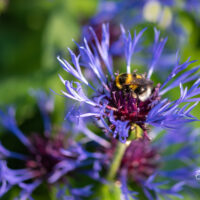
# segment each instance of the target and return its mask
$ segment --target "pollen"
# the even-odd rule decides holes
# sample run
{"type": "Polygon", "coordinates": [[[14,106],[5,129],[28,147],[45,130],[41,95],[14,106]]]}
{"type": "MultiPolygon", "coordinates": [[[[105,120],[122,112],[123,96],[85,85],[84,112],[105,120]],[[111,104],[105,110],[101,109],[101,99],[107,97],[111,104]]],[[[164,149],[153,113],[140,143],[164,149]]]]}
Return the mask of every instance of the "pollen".
{"type": "Polygon", "coordinates": [[[141,127],[136,124],[132,124],[131,127],[131,134],[130,135],[132,136],[129,136],[134,138],[132,139],[137,139],[142,138],[143,132],[144,131],[140,128],[141,127]]]}
{"type": "Polygon", "coordinates": [[[142,79],[142,76],[137,74],[136,77],[138,79],[142,79]]]}
{"type": "Polygon", "coordinates": [[[116,186],[120,188],[122,184],[121,183],[118,179],[115,183],[116,186]]]}

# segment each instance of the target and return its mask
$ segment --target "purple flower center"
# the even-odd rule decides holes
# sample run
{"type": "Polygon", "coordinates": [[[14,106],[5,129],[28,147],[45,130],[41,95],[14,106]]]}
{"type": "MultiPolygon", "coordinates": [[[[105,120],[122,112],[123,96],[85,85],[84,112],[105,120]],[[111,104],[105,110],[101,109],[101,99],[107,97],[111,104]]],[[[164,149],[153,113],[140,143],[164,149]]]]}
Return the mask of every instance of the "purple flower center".
{"type": "MultiPolygon", "coordinates": [[[[118,172],[118,177],[119,177],[124,174],[125,171],[128,176],[130,181],[140,182],[141,181],[145,180],[153,174],[160,165],[160,156],[157,148],[153,147],[152,146],[150,141],[146,138],[142,138],[137,140],[133,140],[126,149],[122,158],[118,172]]],[[[111,143],[112,143],[111,148],[104,149],[102,150],[106,156],[106,160],[105,158],[104,163],[109,169],[111,163],[113,159],[113,155],[115,154],[118,142],[118,140],[112,138],[111,143]]]]}
{"type": "Polygon", "coordinates": [[[157,168],[159,164],[160,156],[155,148],[152,147],[150,142],[146,139],[139,139],[141,140],[136,140],[131,142],[131,143],[126,150],[122,160],[121,162],[120,171],[123,170],[127,170],[129,176],[132,180],[137,181],[143,180],[147,178],[154,173],[157,168]]]}
{"type": "MultiPolygon", "coordinates": [[[[160,99],[160,98],[158,94],[160,85],[158,84],[152,91],[151,95],[145,101],[141,101],[138,97],[133,96],[131,92],[127,92],[123,90],[118,89],[113,82],[111,88],[111,93],[110,98],[106,99],[108,100],[108,104],[107,108],[114,111],[114,116],[115,120],[126,121],[128,121],[131,128],[135,123],[137,125],[145,131],[146,129],[145,123],[146,119],[147,116],[150,110],[157,104],[160,99]]],[[[112,124],[111,127],[112,129],[112,124]]]]}
{"type": "Polygon", "coordinates": [[[34,147],[34,150],[30,152],[31,156],[30,157],[27,161],[26,164],[27,168],[31,169],[34,173],[36,177],[48,177],[49,174],[53,172],[55,165],[67,158],[60,151],[65,145],[63,141],[64,138],[62,134],[57,134],[59,135],[55,138],[45,138],[35,134],[31,138],[32,143],[34,147]]]}

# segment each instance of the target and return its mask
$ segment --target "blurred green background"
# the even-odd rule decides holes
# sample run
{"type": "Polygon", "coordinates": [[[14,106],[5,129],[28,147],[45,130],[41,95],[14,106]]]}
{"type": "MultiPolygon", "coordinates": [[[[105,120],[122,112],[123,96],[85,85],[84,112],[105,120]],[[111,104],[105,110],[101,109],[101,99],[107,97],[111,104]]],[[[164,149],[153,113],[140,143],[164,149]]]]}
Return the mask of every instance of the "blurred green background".
{"type": "MultiPolygon", "coordinates": [[[[32,1],[22,0],[0,0],[0,44],[1,48],[0,59],[0,106],[4,106],[6,104],[14,104],[20,111],[20,115],[24,117],[24,113],[31,113],[31,99],[28,95],[30,88],[39,89],[43,89],[50,93],[50,88],[57,92],[59,92],[62,85],[58,77],[58,74],[63,72],[56,58],[57,55],[67,53],[67,47],[73,48],[74,44],[72,38],[78,41],[81,34],[81,21],[87,19],[96,12],[97,0],[77,0],[73,1],[69,0],[36,0],[32,1]]],[[[57,113],[62,112],[64,99],[56,96],[56,100],[59,105],[57,108],[57,113]]],[[[60,114],[59,117],[60,115],[63,121],[63,115],[60,114]]],[[[66,72],[63,76],[66,78],[66,72]]]]}
{"type": "MultiPolygon", "coordinates": [[[[13,103],[17,108],[17,118],[19,124],[24,122],[26,118],[31,118],[35,112],[35,100],[28,95],[31,88],[36,89],[43,89],[50,93],[50,88],[59,93],[60,89],[64,87],[59,79],[58,74],[62,74],[64,78],[67,78],[67,73],[63,72],[56,58],[57,55],[61,54],[68,57],[67,53],[67,47],[75,48],[72,38],[79,42],[82,30],[82,22],[90,18],[96,13],[98,2],[97,0],[36,0],[32,1],[24,0],[0,0],[0,46],[1,50],[0,57],[0,108],[13,103]]],[[[190,55],[192,61],[200,58],[200,19],[196,20],[195,16],[191,13],[187,13],[183,11],[177,11],[177,18],[183,26],[188,34],[188,38],[185,42],[185,46],[180,49],[181,57],[184,62],[190,55]]],[[[64,106],[65,98],[56,95],[56,109],[53,117],[55,122],[62,122],[64,117],[64,106]]],[[[193,111],[194,116],[200,117],[199,107],[193,111]]],[[[180,93],[176,90],[170,94],[173,99],[180,93]]],[[[118,199],[119,193],[114,191],[112,199],[118,199]]],[[[109,196],[107,188],[103,188],[105,195],[105,199],[109,196]]],[[[174,45],[174,40],[169,37],[169,41],[168,45],[174,45]]],[[[165,29],[161,32],[166,36],[165,29]]],[[[160,80],[155,74],[154,78],[160,80]]],[[[199,60],[195,65],[200,64],[199,60]]],[[[194,125],[199,126],[199,122],[194,125]]]]}

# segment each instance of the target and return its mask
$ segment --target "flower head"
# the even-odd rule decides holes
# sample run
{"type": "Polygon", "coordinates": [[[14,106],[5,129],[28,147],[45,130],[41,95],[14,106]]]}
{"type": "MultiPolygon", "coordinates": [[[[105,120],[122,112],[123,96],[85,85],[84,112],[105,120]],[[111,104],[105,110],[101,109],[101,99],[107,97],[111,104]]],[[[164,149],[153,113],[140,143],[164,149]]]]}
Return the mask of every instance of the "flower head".
{"type": "MultiPolygon", "coordinates": [[[[186,43],[188,34],[190,34],[190,30],[187,29],[183,26],[184,22],[180,23],[181,17],[179,11],[181,10],[187,12],[195,18],[198,16],[198,12],[200,4],[198,0],[186,0],[182,1],[168,0],[121,0],[117,1],[100,1],[97,12],[87,23],[83,28],[82,37],[87,39],[89,45],[94,45],[94,40],[92,35],[88,29],[91,25],[99,40],[101,40],[102,34],[101,27],[103,23],[110,23],[110,53],[114,56],[120,56],[123,54],[122,47],[122,41],[120,37],[120,28],[119,24],[123,24],[126,28],[131,29],[145,23],[149,25],[152,24],[166,31],[172,41],[176,42],[177,45],[182,46],[186,43]]],[[[168,52],[163,55],[165,61],[160,63],[164,67],[171,65],[175,61],[172,53],[168,52]]],[[[168,47],[168,51],[172,48],[174,52],[173,46],[168,47]]],[[[176,45],[175,50],[178,49],[176,45]]]]}
{"type": "Polygon", "coordinates": [[[127,173],[131,179],[137,182],[145,179],[153,174],[159,166],[160,156],[157,149],[151,146],[150,142],[148,140],[144,139],[145,140],[139,139],[141,140],[136,140],[131,142],[131,143],[127,148],[122,159],[120,169],[121,173],[124,173],[124,171],[127,171],[127,173]]]}
{"type": "Polygon", "coordinates": [[[98,13],[91,20],[91,24],[97,24],[101,22],[119,21],[129,27],[135,24],[136,23],[140,23],[145,21],[156,22],[161,25],[165,26],[169,26],[171,22],[172,14],[169,8],[173,6],[177,6],[173,0],[153,0],[155,1],[149,0],[125,0],[123,1],[116,1],[118,2],[112,1],[105,1],[101,2],[99,6],[98,13]],[[165,24],[161,24],[164,20],[165,18],[165,24]],[[139,9],[142,12],[138,12],[139,9]],[[152,12],[148,12],[150,11],[150,8],[152,12]]]}
{"type": "Polygon", "coordinates": [[[28,137],[19,129],[14,117],[14,110],[10,107],[7,112],[0,111],[0,123],[8,130],[14,134],[27,149],[24,154],[10,151],[0,143],[0,154],[1,158],[0,163],[0,198],[11,188],[16,185],[21,188],[20,199],[31,199],[32,192],[42,183],[46,182],[51,185],[57,183],[62,180],[73,197],[77,199],[80,197],[91,193],[91,187],[87,188],[73,188],[69,181],[63,178],[65,175],[70,173],[69,178],[79,168],[83,166],[88,165],[85,161],[89,158],[95,157],[94,155],[87,152],[82,148],[81,144],[76,143],[72,138],[66,137],[65,130],[61,128],[57,130],[56,134],[52,134],[52,127],[48,115],[52,110],[52,98],[49,98],[44,92],[36,92],[37,98],[42,115],[44,118],[44,125],[45,129],[43,135],[38,133],[33,133],[28,137]],[[19,160],[24,168],[16,169],[12,165],[8,167],[6,162],[8,158],[19,160]],[[84,194],[80,191],[85,190],[84,194]]]}
{"type": "Polygon", "coordinates": [[[105,23],[110,23],[110,53],[114,56],[120,56],[123,54],[122,47],[122,41],[120,37],[121,33],[120,32],[120,28],[119,24],[122,23],[127,28],[131,29],[134,25],[145,22],[153,22],[165,27],[169,26],[172,22],[172,13],[168,6],[174,5],[173,0],[167,1],[154,1],[138,0],[130,1],[124,0],[126,1],[101,1],[98,7],[98,11],[95,16],[92,17],[88,23],[84,26],[82,36],[86,38],[89,45],[93,45],[95,43],[91,33],[88,30],[89,27],[92,27],[98,39],[101,40],[103,35],[101,27],[105,23]],[[140,10],[140,12],[137,11],[140,10]]]}
{"type": "MultiPolygon", "coordinates": [[[[142,192],[137,190],[137,186],[142,189],[145,196],[149,199],[159,198],[161,196],[166,200],[170,195],[174,196],[181,197],[181,192],[185,192],[190,188],[198,188],[199,186],[195,176],[198,178],[198,170],[193,173],[197,166],[196,160],[198,156],[198,149],[194,144],[199,141],[199,130],[192,130],[192,127],[184,127],[180,129],[179,133],[173,131],[161,136],[158,140],[152,143],[146,139],[139,139],[126,144],[120,144],[126,146],[120,162],[119,167],[114,178],[116,185],[120,187],[124,199],[137,199],[142,192]]],[[[101,164],[106,167],[107,170],[110,170],[110,166],[114,163],[116,154],[119,150],[117,144],[118,140],[112,140],[112,144],[110,148],[101,148],[105,156],[101,164]]]]}
{"type": "Polygon", "coordinates": [[[93,117],[100,120],[104,127],[106,132],[112,133],[113,137],[117,137],[123,144],[129,137],[140,138],[142,130],[145,137],[147,136],[148,125],[172,129],[179,127],[183,123],[198,120],[189,113],[197,104],[200,99],[194,97],[200,93],[199,85],[200,81],[198,79],[188,91],[187,86],[184,90],[183,84],[196,79],[199,75],[194,73],[198,71],[198,67],[184,71],[193,62],[188,59],[185,63],[180,64],[179,59],[167,79],[164,83],[155,85],[150,79],[152,74],[158,67],[158,62],[164,47],[167,39],[159,39],[160,32],[155,29],[155,40],[152,51],[152,58],[148,65],[148,72],[145,74],[136,73],[135,69],[132,73],[131,68],[132,57],[136,51],[136,47],[145,30],[144,28],[139,34],[134,33],[133,39],[129,31],[128,36],[122,26],[122,35],[124,43],[123,48],[126,64],[126,73],[122,74],[118,74],[114,73],[112,56],[109,52],[110,48],[109,43],[109,25],[107,24],[102,26],[102,39],[100,42],[92,28],[90,29],[95,41],[96,46],[90,48],[85,38],[83,46],[78,45],[80,53],[77,57],[69,48],[69,50],[74,67],[67,61],[58,57],[60,63],[64,70],[71,74],[82,83],[65,80],[60,76],[61,80],[65,86],[67,92],[61,91],[65,97],[69,98],[81,103],[80,109],[84,104],[89,106],[89,111],[85,113],[76,115],[79,117],[93,117]],[[178,86],[180,87],[180,96],[178,99],[171,101],[167,98],[161,98],[165,93],[178,86]],[[95,76],[91,83],[86,77],[87,74],[83,75],[81,65],[92,72],[95,76]],[[89,97],[84,90],[85,85],[88,91],[92,89],[92,96],[89,97]],[[189,103],[184,106],[180,105],[185,102],[189,103]],[[190,104],[196,102],[192,105],[190,104]]]}

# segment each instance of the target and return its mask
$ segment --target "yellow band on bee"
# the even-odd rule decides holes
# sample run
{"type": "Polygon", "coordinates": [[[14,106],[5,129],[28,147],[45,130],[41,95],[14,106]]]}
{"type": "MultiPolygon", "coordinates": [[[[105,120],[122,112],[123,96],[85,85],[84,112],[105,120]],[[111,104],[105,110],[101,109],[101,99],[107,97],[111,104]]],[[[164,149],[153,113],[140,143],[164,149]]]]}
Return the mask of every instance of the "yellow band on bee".
{"type": "Polygon", "coordinates": [[[122,89],[122,85],[120,84],[119,79],[120,75],[117,76],[115,82],[116,80],[116,86],[120,89],[122,89]]]}
{"type": "Polygon", "coordinates": [[[130,87],[129,88],[134,91],[134,90],[138,88],[138,85],[132,84],[128,86],[130,87]]]}
{"type": "Polygon", "coordinates": [[[132,79],[132,74],[127,74],[127,77],[125,81],[125,84],[128,85],[132,82],[133,78],[132,79]]]}
{"type": "Polygon", "coordinates": [[[142,79],[142,76],[137,74],[136,77],[138,79],[142,79]]]}

